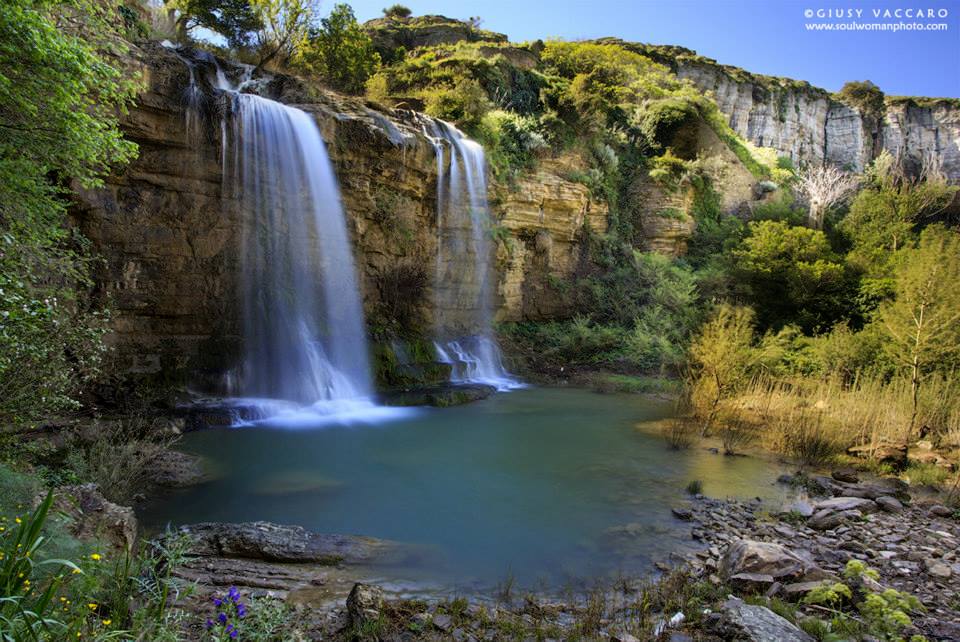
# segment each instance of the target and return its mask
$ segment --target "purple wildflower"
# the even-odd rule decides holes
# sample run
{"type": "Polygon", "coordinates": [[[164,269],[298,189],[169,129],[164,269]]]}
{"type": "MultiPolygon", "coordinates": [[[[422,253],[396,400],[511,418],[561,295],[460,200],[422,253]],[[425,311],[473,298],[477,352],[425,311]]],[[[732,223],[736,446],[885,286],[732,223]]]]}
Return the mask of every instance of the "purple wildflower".
{"type": "Polygon", "coordinates": [[[226,614],[224,613],[219,613],[217,618],[220,623],[222,624],[226,624],[228,619],[226,614]]]}
{"type": "Polygon", "coordinates": [[[236,611],[239,618],[244,618],[246,614],[246,606],[242,603],[238,602],[236,606],[236,611]]]}
{"type": "Polygon", "coordinates": [[[206,621],[206,622],[205,626],[208,630],[212,628],[214,624],[212,620],[208,618],[206,621]]]}
{"type": "Polygon", "coordinates": [[[236,629],[231,625],[226,628],[226,632],[229,634],[230,638],[237,638],[238,633],[236,629]]]}
{"type": "Polygon", "coordinates": [[[214,604],[216,607],[220,607],[223,603],[222,599],[221,599],[217,597],[213,597],[212,600],[214,604]]]}
{"type": "Polygon", "coordinates": [[[230,587],[228,594],[231,600],[235,603],[240,599],[240,593],[236,587],[230,587]]]}

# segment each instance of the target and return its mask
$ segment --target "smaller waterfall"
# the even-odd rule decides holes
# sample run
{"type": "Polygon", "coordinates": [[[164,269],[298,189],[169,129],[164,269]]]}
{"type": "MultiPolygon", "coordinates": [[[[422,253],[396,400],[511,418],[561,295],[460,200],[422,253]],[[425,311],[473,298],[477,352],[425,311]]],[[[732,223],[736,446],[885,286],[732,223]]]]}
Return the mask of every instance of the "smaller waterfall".
{"type": "Polygon", "coordinates": [[[491,219],[487,200],[486,161],[482,146],[466,137],[450,123],[429,119],[424,131],[433,143],[437,161],[437,214],[438,246],[435,280],[435,300],[437,315],[437,340],[435,344],[439,361],[451,364],[451,381],[455,383],[484,383],[505,391],[523,385],[504,368],[500,350],[492,331],[492,315],[494,274],[493,263],[495,249],[491,241],[491,219]]]}

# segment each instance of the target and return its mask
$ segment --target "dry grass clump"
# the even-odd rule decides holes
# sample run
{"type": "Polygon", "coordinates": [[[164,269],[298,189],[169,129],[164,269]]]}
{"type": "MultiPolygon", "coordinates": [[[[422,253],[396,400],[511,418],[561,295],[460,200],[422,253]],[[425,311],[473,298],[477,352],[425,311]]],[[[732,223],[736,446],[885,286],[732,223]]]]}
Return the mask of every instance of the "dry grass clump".
{"type": "Polygon", "coordinates": [[[689,449],[699,437],[702,423],[699,419],[692,404],[689,387],[684,387],[677,399],[674,415],[675,416],[663,422],[661,429],[661,435],[670,448],[676,450],[689,449]]]}
{"type": "MultiPolygon", "coordinates": [[[[765,427],[759,432],[765,446],[804,465],[815,466],[826,465],[849,447],[860,445],[900,444],[909,442],[912,407],[910,381],[900,378],[890,380],[876,375],[861,375],[848,382],[836,376],[824,379],[757,377],[737,395],[736,402],[725,405],[725,413],[736,415],[765,427]]],[[[960,443],[960,384],[946,377],[929,377],[921,388],[917,424],[925,437],[942,444],[960,443]]]]}

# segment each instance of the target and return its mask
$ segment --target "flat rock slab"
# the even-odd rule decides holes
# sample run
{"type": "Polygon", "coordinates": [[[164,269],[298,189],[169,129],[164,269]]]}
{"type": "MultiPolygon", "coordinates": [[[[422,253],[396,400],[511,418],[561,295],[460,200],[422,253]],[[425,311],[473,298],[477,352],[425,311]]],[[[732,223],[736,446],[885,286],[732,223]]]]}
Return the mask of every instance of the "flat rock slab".
{"type": "Polygon", "coordinates": [[[199,556],[255,559],[273,562],[308,563],[332,565],[340,563],[365,563],[386,558],[397,559],[401,553],[400,546],[396,543],[360,536],[314,533],[300,526],[282,525],[266,522],[227,523],[210,522],[184,526],[179,529],[180,533],[188,534],[194,540],[189,553],[199,556]]]}
{"type": "Polygon", "coordinates": [[[760,606],[750,605],[738,599],[730,599],[722,607],[725,620],[725,629],[729,632],[734,634],[736,639],[749,640],[753,642],[815,642],[813,637],[804,632],[788,621],[764,607],[760,606]]]}
{"type": "Polygon", "coordinates": [[[856,497],[836,497],[818,502],[814,507],[815,511],[821,511],[825,510],[836,511],[842,511],[857,510],[864,514],[876,512],[878,508],[877,504],[871,499],[856,497]]]}

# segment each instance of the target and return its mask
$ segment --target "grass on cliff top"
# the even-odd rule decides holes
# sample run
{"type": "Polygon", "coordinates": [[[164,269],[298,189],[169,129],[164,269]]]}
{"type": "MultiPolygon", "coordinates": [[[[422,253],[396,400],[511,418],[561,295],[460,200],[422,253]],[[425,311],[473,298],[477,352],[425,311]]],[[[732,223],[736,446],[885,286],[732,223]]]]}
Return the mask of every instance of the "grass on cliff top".
{"type": "Polygon", "coordinates": [[[927,108],[947,108],[960,109],[960,98],[936,97],[895,96],[894,96],[886,96],[885,98],[887,105],[927,108]]]}

